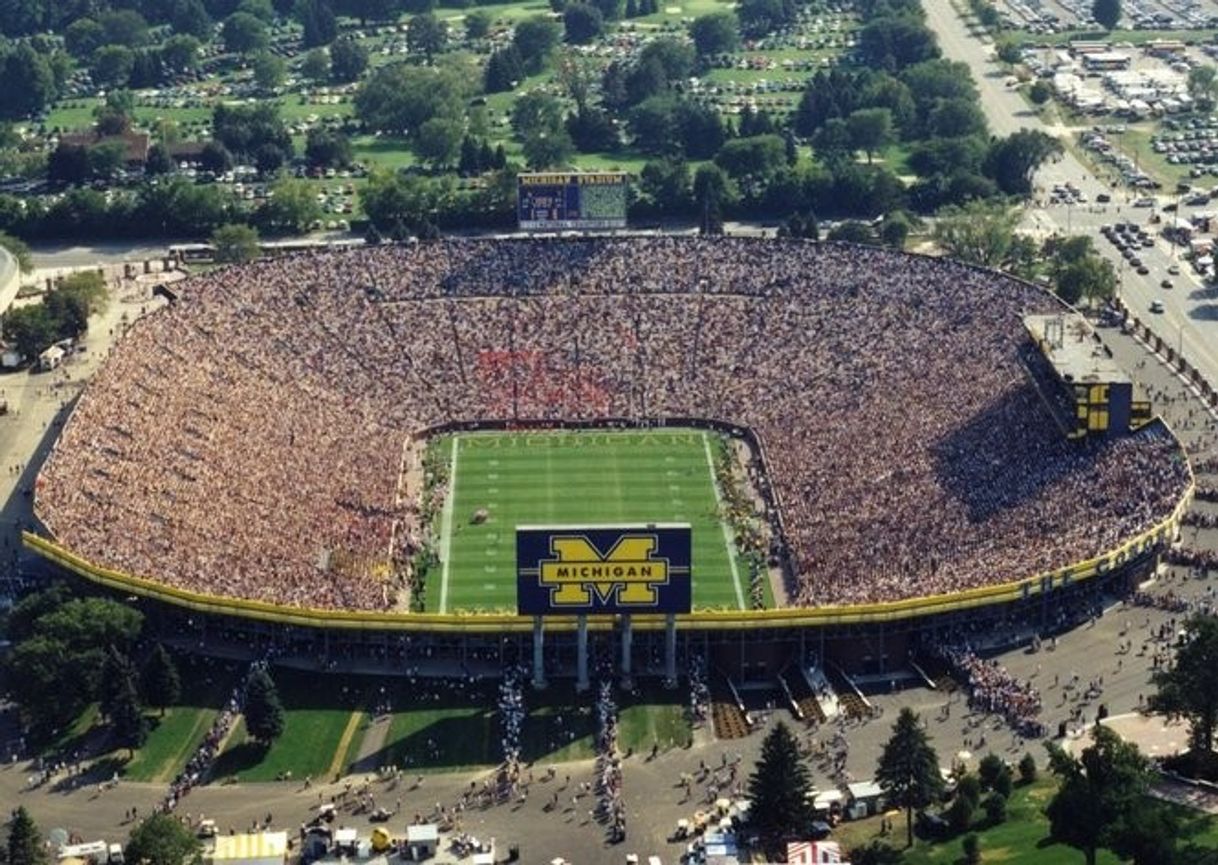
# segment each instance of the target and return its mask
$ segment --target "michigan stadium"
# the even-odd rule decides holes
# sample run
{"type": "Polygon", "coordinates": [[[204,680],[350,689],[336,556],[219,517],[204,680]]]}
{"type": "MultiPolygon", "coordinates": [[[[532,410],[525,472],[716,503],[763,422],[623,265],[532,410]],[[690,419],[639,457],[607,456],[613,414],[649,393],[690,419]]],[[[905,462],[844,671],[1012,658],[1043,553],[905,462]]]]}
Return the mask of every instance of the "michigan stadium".
{"type": "Polygon", "coordinates": [[[313,652],[365,652],[405,663],[417,657],[532,663],[535,677],[586,675],[588,640],[603,642],[626,672],[674,676],[680,655],[695,646],[737,676],[763,675],[811,652],[842,670],[882,675],[935,629],[1024,616],[1045,632],[1067,624],[1080,596],[1131,587],[1153,570],[1192,493],[1192,474],[1179,442],[1081,317],[1033,284],[946,260],[846,245],[751,238],[624,237],[589,239],[457,240],[311,252],[216,269],[173,286],[168,305],[136,322],[80,398],[35,484],[36,527],[25,546],[94,583],[158,604],[176,633],[240,634],[313,652]]]}

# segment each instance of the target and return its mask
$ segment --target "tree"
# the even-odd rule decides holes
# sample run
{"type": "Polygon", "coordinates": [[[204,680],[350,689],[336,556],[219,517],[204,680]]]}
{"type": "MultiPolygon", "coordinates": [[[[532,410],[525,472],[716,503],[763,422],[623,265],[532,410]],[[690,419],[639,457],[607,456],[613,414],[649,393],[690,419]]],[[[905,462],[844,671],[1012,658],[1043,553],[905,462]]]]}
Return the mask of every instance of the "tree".
{"type": "Polygon", "coordinates": [[[983,789],[993,789],[998,777],[1005,768],[1005,763],[997,754],[989,753],[982,758],[978,766],[978,778],[983,789]]]}
{"type": "Polygon", "coordinates": [[[142,692],[149,703],[159,707],[163,716],[166,707],[177,702],[181,694],[181,685],[178,670],[172,658],[162,645],[158,643],[152,652],[143,670],[142,685],[142,692]]]}
{"type": "Polygon", "coordinates": [[[965,796],[956,795],[946,813],[946,818],[953,833],[958,834],[965,832],[971,826],[977,803],[965,796]]]}
{"type": "Polygon", "coordinates": [[[564,28],[566,42],[573,44],[587,44],[595,40],[601,33],[604,22],[603,16],[599,9],[589,4],[580,2],[575,2],[567,5],[563,13],[564,28]]]}
{"type": "Polygon", "coordinates": [[[1122,15],[1121,0],[1093,0],[1092,7],[1092,15],[1099,25],[1110,31],[1115,29],[1122,15]]]}
{"type": "Polygon", "coordinates": [[[1006,38],[998,41],[995,52],[996,57],[1003,63],[1013,66],[1022,62],[1023,58],[1022,53],[1022,49],[1020,43],[1014,39],[1006,38]]]}
{"type": "Polygon", "coordinates": [[[1004,204],[975,201],[962,206],[948,206],[938,210],[933,230],[934,239],[947,255],[968,263],[993,267],[1003,261],[1010,246],[1013,231],[1020,215],[1004,204]]]}
{"type": "Polygon", "coordinates": [[[38,828],[22,804],[13,813],[9,828],[7,847],[7,865],[47,865],[49,859],[38,828]]]}
{"type": "Polygon", "coordinates": [[[170,14],[171,27],[176,34],[192,36],[201,41],[210,41],[213,34],[213,22],[201,0],[177,0],[173,4],[170,14]]]}
{"type": "Polygon", "coordinates": [[[284,712],[274,683],[265,670],[260,668],[252,671],[246,683],[243,712],[247,729],[255,741],[267,746],[282,734],[284,727],[284,712]]]}
{"type": "Polygon", "coordinates": [[[980,839],[974,832],[964,837],[962,841],[962,846],[963,860],[966,865],[979,865],[982,861],[980,850],[980,839]]]}
{"type": "Polygon", "coordinates": [[[538,74],[544,69],[551,54],[560,41],[560,27],[546,16],[535,16],[526,19],[517,24],[512,43],[519,53],[525,71],[529,74],[538,74]]]}
{"type": "Polygon", "coordinates": [[[399,135],[415,136],[427,121],[436,117],[458,119],[464,116],[466,98],[470,84],[452,69],[401,65],[379,67],[361,87],[355,97],[356,114],[372,129],[399,135]]]}
{"type": "Polygon", "coordinates": [[[762,848],[768,852],[781,850],[786,839],[802,837],[815,816],[807,797],[810,781],[809,773],[799,753],[797,742],[785,723],[779,722],[765,738],[758,761],[749,779],[750,798],[752,803],[750,811],[750,826],[759,834],[762,848]]]}
{"type": "Polygon", "coordinates": [[[985,173],[994,179],[1002,191],[1010,195],[1026,195],[1031,192],[1032,178],[1036,170],[1050,157],[1060,154],[1063,149],[1060,141],[1039,130],[1022,129],[1005,138],[995,140],[991,145],[985,161],[985,173]]]}
{"type": "Polygon", "coordinates": [[[18,119],[40,112],[56,96],[56,86],[54,74],[45,55],[34,50],[29,44],[23,42],[3,55],[3,62],[0,66],[0,80],[5,84],[0,90],[0,119],[18,119]]]}
{"type": "Polygon", "coordinates": [[[148,42],[148,24],[144,17],[132,9],[116,9],[102,14],[97,18],[103,34],[102,43],[120,45],[130,48],[138,48],[148,42]]]}
{"type": "Polygon", "coordinates": [[[905,809],[907,818],[907,846],[913,845],[913,810],[926,807],[936,800],[944,785],[939,769],[938,757],[915,713],[907,707],[902,709],[893,727],[892,735],[884,747],[877,766],[876,780],[885,791],[888,803],[905,809]]]}
{"type": "Polygon", "coordinates": [[[1218,101],[1218,72],[1213,65],[1203,64],[1192,67],[1188,75],[1188,87],[1190,95],[1195,101],[1197,109],[1204,112],[1211,112],[1218,101]]]}
{"type": "Polygon", "coordinates": [[[0,246],[16,259],[20,272],[24,274],[30,273],[33,269],[32,255],[29,247],[24,241],[0,231],[0,246]]]}
{"type": "Polygon", "coordinates": [[[484,88],[487,93],[507,92],[515,88],[519,82],[525,78],[523,63],[519,52],[514,45],[509,45],[491,53],[488,59],[484,75],[484,88]]]}
{"type": "Polygon", "coordinates": [[[466,14],[464,24],[466,38],[472,41],[483,39],[488,35],[492,21],[491,15],[484,10],[473,10],[466,14]]]}
{"type": "Polygon", "coordinates": [[[219,173],[229,170],[233,165],[233,160],[230,152],[223,144],[217,141],[207,141],[200,152],[199,165],[204,170],[219,173]]]}
{"type": "Polygon", "coordinates": [[[101,47],[94,53],[92,61],[92,75],[95,82],[103,87],[126,86],[130,80],[135,61],[135,56],[131,49],[121,45],[109,44],[101,47]]]}
{"type": "Polygon", "coordinates": [[[303,26],[303,44],[307,48],[330,44],[337,37],[337,22],[333,11],[326,0],[297,0],[293,10],[293,15],[303,26]]]}
{"type": "Polygon", "coordinates": [[[253,79],[257,87],[264,92],[270,92],[281,86],[286,78],[287,70],[287,65],[284,59],[265,50],[255,55],[252,65],[253,69],[253,79]]]}
{"type": "Polygon", "coordinates": [[[690,34],[698,55],[704,58],[711,55],[732,53],[738,48],[740,41],[740,23],[735,14],[729,11],[713,13],[696,18],[690,26],[690,34]]]}
{"type": "Polygon", "coordinates": [[[847,220],[834,225],[827,234],[827,240],[838,242],[862,244],[875,244],[875,236],[870,226],[866,223],[855,220],[847,220]]]}
{"type": "Polygon", "coordinates": [[[125,851],[125,861],[150,865],[197,865],[202,859],[202,844],[181,821],[166,813],[153,813],[132,830],[125,851]]]}
{"type": "Polygon", "coordinates": [[[1038,78],[1030,87],[1028,91],[1028,95],[1033,104],[1039,106],[1046,104],[1052,97],[1052,88],[1048,83],[1038,78]]]}
{"type": "Polygon", "coordinates": [[[179,34],[170,37],[162,44],[161,51],[162,61],[167,68],[177,72],[183,72],[192,70],[197,66],[201,47],[200,41],[194,36],[187,34],[179,34]]]}
{"type": "Polygon", "coordinates": [[[456,161],[464,131],[464,124],[461,118],[448,115],[440,115],[428,119],[419,128],[414,141],[413,149],[417,156],[426,163],[438,168],[452,165],[456,161]]]}
{"type": "Polygon", "coordinates": [[[353,160],[352,146],[348,137],[342,132],[330,131],[320,127],[313,127],[306,135],[305,157],[309,164],[315,166],[343,168],[350,165],[353,160]]]}
{"type": "Polygon", "coordinates": [[[103,715],[113,721],[117,710],[117,703],[125,689],[135,689],[135,669],[129,658],[112,645],[106,653],[100,676],[100,708],[103,715]]]}
{"type": "Polygon", "coordinates": [[[240,0],[235,11],[244,12],[253,15],[269,25],[273,23],[275,16],[275,11],[271,0],[240,0]]]}
{"type": "Polygon", "coordinates": [[[368,65],[368,51],[361,43],[350,37],[344,37],[334,41],[330,46],[330,63],[331,73],[335,81],[344,82],[356,81],[362,76],[368,65]]]}
{"type": "Polygon", "coordinates": [[[785,145],[781,137],[773,134],[728,140],[720,149],[715,158],[715,163],[744,187],[748,184],[764,184],[786,165],[785,145]]]}
{"type": "Polygon", "coordinates": [[[902,865],[904,858],[900,851],[879,840],[874,840],[862,848],[857,848],[851,851],[851,862],[855,865],[902,865]]]}
{"type": "Polygon", "coordinates": [[[100,24],[94,19],[85,17],[72,22],[65,30],[63,36],[66,50],[74,57],[81,60],[89,58],[95,50],[105,43],[105,33],[100,24]]]}
{"type": "Polygon", "coordinates": [[[903,211],[896,211],[886,215],[880,225],[878,232],[879,239],[884,245],[897,249],[903,249],[911,229],[910,218],[903,211]]]}
{"type": "Polygon", "coordinates": [[[251,53],[265,49],[270,44],[265,24],[258,18],[245,12],[238,12],[229,16],[222,25],[221,36],[226,49],[231,52],[243,54],[251,53]]]}
{"type": "Polygon", "coordinates": [[[795,14],[795,5],[786,3],[781,0],[743,0],[737,5],[741,31],[749,37],[763,36],[781,28],[792,20],[795,14]]]}
{"type": "Polygon", "coordinates": [[[731,183],[726,174],[714,163],[700,166],[694,175],[693,188],[695,206],[699,215],[699,229],[701,234],[714,235],[723,233],[723,211],[732,193],[731,183]]]}
{"type": "Polygon", "coordinates": [[[1093,252],[1063,268],[1057,277],[1055,290],[1059,297],[1071,304],[1075,304],[1081,299],[1086,299],[1091,304],[1111,297],[1115,291],[1116,283],[1116,274],[1110,261],[1093,252]]]}
{"type": "Polygon", "coordinates": [[[448,38],[448,26],[446,22],[438,19],[432,12],[415,15],[407,24],[407,44],[410,51],[424,55],[429,64],[436,54],[443,50],[448,38]]]}
{"type": "Polygon", "coordinates": [[[987,820],[991,825],[995,825],[1004,822],[1006,818],[1007,797],[996,791],[986,798],[983,803],[983,807],[986,813],[987,820]]]}
{"type": "Polygon", "coordinates": [[[1018,765],[1021,784],[1032,784],[1037,778],[1038,771],[1036,761],[1031,753],[1025,753],[1018,765]]]}
{"type": "Polygon", "coordinates": [[[331,74],[331,65],[329,56],[324,48],[313,48],[306,53],[301,62],[300,73],[303,78],[316,82],[325,81],[331,74]]]}
{"type": "Polygon", "coordinates": [[[224,263],[231,262],[239,263],[252,260],[259,255],[258,234],[254,228],[241,224],[230,224],[218,227],[211,236],[211,242],[215,248],[215,261],[224,263]]]}
{"type": "Polygon", "coordinates": [[[1147,793],[1149,773],[1147,763],[1135,745],[1125,742],[1107,726],[1098,723],[1091,729],[1094,740],[1077,758],[1049,742],[1050,771],[1060,779],[1059,788],[1045,809],[1050,822],[1050,836],[1056,841],[1076,848],[1084,854],[1087,865],[1095,865],[1097,849],[1110,841],[1114,828],[1123,824],[1132,809],[1147,793]]]}
{"type": "Polygon", "coordinates": [[[1151,678],[1158,691],[1150,699],[1151,708],[1175,718],[1186,718],[1191,724],[1190,747],[1196,758],[1207,762],[1211,760],[1214,750],[1214,737],[1218,729],[1218,619],[1210,616],[1195,616],[1187,621],[1184,643],[1177,651],[1173,665],[1155,671],[1151,678]]]}
{"type": "Polygon", "coordinates": [[[640,174],[640,190],[663,211],[678,212],[689,205],[691,192],[691,183],[688,166],[684,159],[677,157],[667,157],[659,160],[646,162],[640,174]]]}
{"type": "Polygon", "coordinates": [[[143,713],[133,681],[126,681],[113,698],[110,719],[116,742],[121,746],[129,749],[132,753],[146,741],[149,730],[148,720],[143,713]]]}
{"type": "Polygon", "coordinates": [[[867,108],[852,112],[846,119],[846,127],[853,149],[866,152],[869,164],[874,154],[892,142],[894,135],[891,110],[885,108],[867,108]]]}

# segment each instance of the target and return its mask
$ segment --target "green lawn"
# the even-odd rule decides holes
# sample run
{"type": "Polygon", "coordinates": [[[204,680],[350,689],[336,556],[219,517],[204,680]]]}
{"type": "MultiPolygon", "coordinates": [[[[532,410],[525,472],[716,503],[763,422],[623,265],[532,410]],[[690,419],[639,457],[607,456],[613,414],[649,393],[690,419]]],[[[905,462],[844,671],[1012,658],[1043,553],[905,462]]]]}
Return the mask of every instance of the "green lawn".
{"type": "Polygon", "coordinates": [[[747,573],[737,561],[734,573],[718,509],[710,459],[717,443],[713,434],[690,430],[600,431],[470,434],[438,440],[455,481],[439,527],[442,565],[432,570],[427,598],[428,610],[514,609],[516,592],[514,531],[517,525],[689,522],[693,535],[693,599],[695,608],[736,608],[747,595],[747,573]],[[481,507],[489,512],[486,521],[475,525],[470,517],[481,507]]]}
{"type": "MultiPolygon", "coordinates": [[[[354,677],[328,676],[285,669],[271,671],[285,710],[285,732],[266,750],[250,740],[243,722],[239,722],[217,762],[213,774],[216,779],[230,777],[249,782],[274,780],[288,770],[298,779],[323,776],[330,770],[353,712],[363,708],[368,688],[377,680],[354,677]]],[[[343,772],[351,761],[361,737],[356,733],[336,759],[343,772]]]]}
{"type": "MultiPolygon", "coordinates": [[[[502,759],[500,726],[494,708],[498,694],[494,685],[488,683],[442,694],[416,705],[405,705],[393,714],[383,750],[370,761],[375,766],[393,765],[417,772],[454,771],[498,764],[502,759]]],[[[593,693],[577,694],[571,682],[554,683],[543,693],[527,691],[525,697],[528,713],[522,728],[520,742],[522,758],[528,762],[557,763],[591,758],[594,754],[595,718],[593,693]]],[[[648,752],[654,743],[664,750],[685,745],[691,736],[680,693],[646,688],[634,696],[620,696],[620,748],[638,753],[648,752]]],[[[418,696],[401,685],[397,698],[418,701],[418,696]]]]}

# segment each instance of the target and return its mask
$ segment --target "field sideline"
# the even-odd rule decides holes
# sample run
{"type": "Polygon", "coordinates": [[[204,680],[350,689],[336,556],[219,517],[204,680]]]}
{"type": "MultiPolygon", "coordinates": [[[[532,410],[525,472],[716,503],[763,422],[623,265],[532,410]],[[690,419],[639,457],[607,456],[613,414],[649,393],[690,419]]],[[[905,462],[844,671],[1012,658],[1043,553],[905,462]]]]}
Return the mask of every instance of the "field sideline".
{"type": "Polygon", "coordinates": [[[432,571],[427,596],[427,611],[515,610],[515,526],[522,525],[682,522],[691,524],[693,537],[693,605],[699,609],[745,608],[749,576],[733,545],[731,533],[720,519],[713,455],[718,442],[716,434],[688,429],[616,431],[598,430],[460,434],[435,441],[449,470],[450,491],[440,518],[440,565],[432,571]],[[482,507],[489,513],[485,522],[475,523],[471,517],[482,507]]]}

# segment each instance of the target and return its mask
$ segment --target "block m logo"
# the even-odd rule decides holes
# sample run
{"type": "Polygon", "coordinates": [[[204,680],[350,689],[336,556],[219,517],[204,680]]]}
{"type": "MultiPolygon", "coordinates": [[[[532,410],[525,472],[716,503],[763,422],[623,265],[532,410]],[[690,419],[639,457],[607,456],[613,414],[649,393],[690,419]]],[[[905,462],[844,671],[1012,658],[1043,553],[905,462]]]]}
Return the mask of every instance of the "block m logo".
{"type": "Polygon", "coordinates": [[[667,558],[652,558],[659,542],[654,535],[624,535],[618,538],[609,552],[605,555],[585,536],[560,536],[551,537],[550,552],[556,558],[540,561],[539,566],[539,580],[542,587],[550,589],[552,604],[556,607],[587,607],[593,603],[593,591],[602,603],[610,603],[615,593],[618,604],[643,607],[656,606],[658,602],[658,587],[669,583],[669,570],[667,558]]]}

